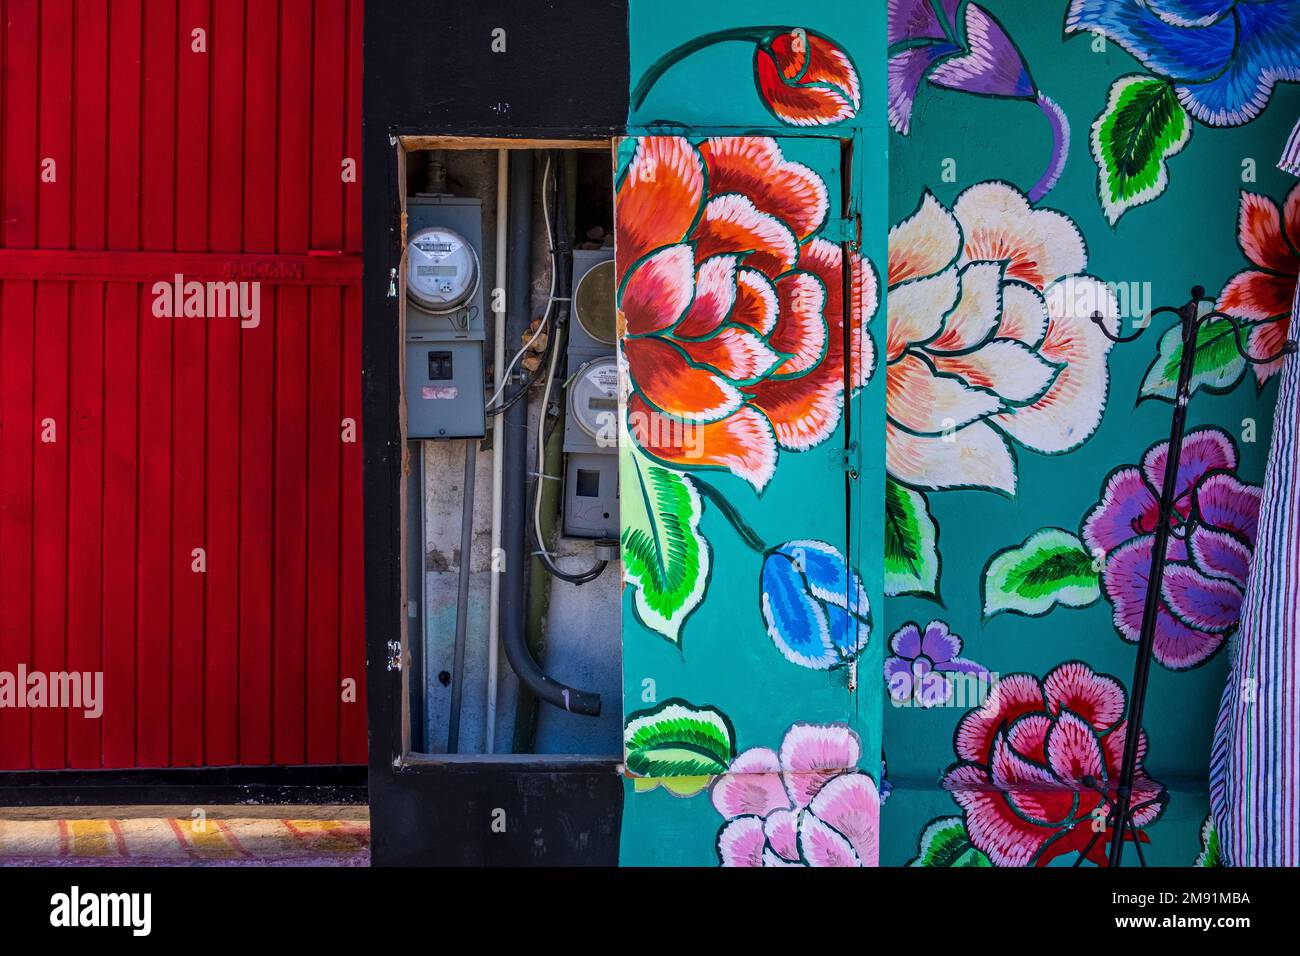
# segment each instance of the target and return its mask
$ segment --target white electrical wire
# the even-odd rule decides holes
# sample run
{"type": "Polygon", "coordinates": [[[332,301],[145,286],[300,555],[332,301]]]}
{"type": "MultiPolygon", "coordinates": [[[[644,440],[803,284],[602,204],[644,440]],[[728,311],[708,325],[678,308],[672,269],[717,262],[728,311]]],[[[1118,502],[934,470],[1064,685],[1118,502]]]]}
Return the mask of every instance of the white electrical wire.
{"type": "MultiPolygon", "coordinates": [[[[545,428],[550,396],[557,366],[560,348],[552,347],[551,354],[538,420],[537,437],[537,479],[539,483],[545,480],[545,428]]],[[[554,303],[557,269],[548,201],[545,194],[550,175],[551,157],[548,153],[542,179],[543,197],[542,205],[547,243],[550,248],[551,270],[551,286],[543,326],[549,318],[554,303]]],[[[540,486],[534,496],[534,528],[539,551],[548,558],[553,557],[549,551],[541,527],[541,510],[542,490],[540,486]]],[[[559,197],[558,201],[563,201],[563,197],[559,197]]]]}
{"type": "MultiPolygon", "coordinates": [[[[486,410],[491,411],[508,384],[509,376],[515,365],[524,354],[530,349],[532,345],[546,328],[549,320],[549,306],[547,312],[539,324],[537,329],[529,339],[510,361],[503,374],[501,384],[485,406],[486,410]]],[[[551,290],[554,291],[554,283],[551,290]]],[[[555,301],[552,297],[551,302],[555,301]]]]}

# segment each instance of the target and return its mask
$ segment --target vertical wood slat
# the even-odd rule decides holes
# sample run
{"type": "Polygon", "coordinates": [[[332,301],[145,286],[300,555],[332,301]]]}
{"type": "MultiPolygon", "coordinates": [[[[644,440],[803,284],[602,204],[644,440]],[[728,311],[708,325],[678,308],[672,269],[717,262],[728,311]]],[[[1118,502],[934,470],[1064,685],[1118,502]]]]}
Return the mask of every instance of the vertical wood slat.
{"type": "MultiPolygon", "coordinates": [[[[309,341],[310,357],[309,488],[307,632],[311,641],[307,678],[307,761],[314,764],[337,761],[339,692],[339,592],[341,424],[340,387],[342,324],[340,289],[311,290],[309,341]]],[[[344,246],[342,160],[345,147],[343,110],[319,110],[312,113],[311,249],[340,252],[344,246]]],[[[344,70],[347,21],[346,0],[322,0],[316,5],[313,41],[313,103],[346,103],[346,76],[344,70]]]]}
{"type": "MultiPolygon", "coordinates": [[[[30,423],[32,395],[29,391],[33,359],[34,284],[27,281],[5,283],[0,292],[0,668],[12,672],[30,660],[32,645],[31,562],[33,529],[29,509],[32,454],[30,423]]],[[[39,12],[35,0],[7,0],[4,9],[5,48],[4,83],[0,90],[0,124],[4,147],[0,170],[3,221],[0,225],[0,242],[12,247],[29,247],[35,244],[38,170],[38,95],[37,44],[16,44],[9,38],[22,35],[36,36],[39,12]]],[[[0,715],[0,764],[25,769],[31,765],[31,711],[11,710],[0,715]]]]}
{"type": "MultiPolygon", "coordinates": [[[[104,509],[104,381],[105,287],[102,283],[74,282],[70,318],[69,404],[71,446],[69,464],[67,668],[77,672],[102,672],[104,663],[103,521],[104,509]]],[[[93,0],[77,0],[75,10],[74,73],[73,244],[77,249],[97,250],[106,247],[105,159],[108,140],[107,114],[108,22],[106,6],[93,0]]],[[[102,724],[73,709],[66,711],[68,759],[73,766],[94,768],[102,765],[102,724]]]]}
{"type": "MultiPolygon", "coordinates": [[[[240,330],[237,321],[160,319],[151,314],[152,282],[10,281],[0,277],[0,668],[104,670],[106,707],[99,722],[56,710],[0,714],[0,769],[365,761],[360,446],[339,441],[343,418],[360,419],[360,288],[262,287],[260,328],[240,330]],[[205,547],[208,572],[197,576],[190,567],[192,548],[205,547]],[[358,702],[340,704],[340,680],[357,681],[358,702]],[[40,422],[54,421],[59,440],[41,443],[40,422]]],[[[17,248],[294,253],[360,249],[360,185],[341,183],[343,156],[360,159],[361,0],[16,0],[0,0],[5,84],[0,91],[0,246],[17,248]],[[40,183],[40,159],[56,162],[54,182],[40,183]],[[206,53],[193,50],[193,29],[206,29],[206,53]]]]}
{"type": "MultiPolygon", "coordinates": [[[[139,565],[137,587],[137,673],[136,758],[139,766],[169,766],[171,758],[171,742],[172,494],[172,374],[174,322],[141,316],[140,375],[148,387],[139,389],[139,451],[138,499],[146,504],[138,514],[139,565]]],[[[179,42],[176,2],[150,2],[145,10],[143,71],[142,200],[142,245],[145,250],[169,250],[175,248],[175,201],[176,77],[179,42]]]]}
{"type": "MultiPolygon", "coordinates": [[[[66,658],[66,624],[68,440],[69,285],[60,281],[37,282],[35,305],[40,327],[34,342],[34,426],[37,430],[32,478],[34,490],[32,667],[43,672],[63,671],[66,658]]],[[[41,182],[37,245],[42,248],[67,248],[71,245],[73,83],[72,31],[66,28],[72,19],[73,0],[43,0],[40,13],[39,156],[53,161],[54,182],[41,182]]],[[[31,714],[32,769],[58,769],[67,765],[65,715],[59,710],[41,709],[31,714]]]]}
{"type": "MultiPolygon", "coordinates": [[[[239,761],[245,765],[269,764],[272,759],[271,740],[273,566],[274,363],[278,291],[268,286],[263,296],[264,317],[258,327],[240,332],[240,417],[239,706],[239,761]]],[[[256,13],[261,28],[247,31],[246,70],[246,107],[244,148],[243,249],[254,253],[273,254],[276,248],[277,143],[279,38],[278,5],[262,4],[256,13]]]]}
{"type": "MultiPolygon", "coordinates": [[[[306,756],[306,568],[307,504],[305,481],[308,445],[308,292],[297,287],[281,289],[276,324],[274,526],[275,609],[273,659],[273,760],[277,763],[304,763],[306,756]]],[[[277,249],[283,253],[306,252],[310,241],[310,165],[303,153],[303,144],[310,143],[312,88],[311,46],[313,6],[308,0],[285,0],[281,6],[280,95],[279,143],[277,249]]]]}
{"type": "MultiPolygon", "coordinates": [[[[204,762],[210,765],[231,765],[238,762],[239,550],[240,388],[240,323],[238,319],[207,321],[207,366],[206,543],[209,561],[206,582],[203,737],[204,762]]],[[[243,0],[221,0],[213,5],[210,41],[212,76],[210,227],[211,247],[215,250],[242,250],[243,91],[244,15],[243,0]]]]}
{"type": "MultiPolygon", "coordinates": [[[[172,470],[173,504],[172,552],[171,763],[175,766],[197,766],[203,764],[203,750],[206,571],[200,569],[216,559],[207,541],[205,520],[207,411],[206,404],[206,326],[210,320],[190,321],[174,320],[172,470]]],[[[208,0],[180,0],[177,97],[183,106],[178,112],[177,144],[176,243],[180,251],[206,251],[209,246],[208,195],[211,187],[209,157],[210,67],[213,41],[208,0]],[[205,31],[206,38],[195,37],[195,30],[205,31]]]]}
{"type": "MultiPolygon", "coordinates": [[[[361,411],[361,294],[356,287],[345,290],[343,306],[344,337],[342,373],[343,414],[355,425],[354,441],[343,445],[340,617],[340,680],[351,679],[355,693],[350,701],[340,704],[339,737],[339,761],[349,763],[364,763],[367,755],[367,731],[364,668],[365,610],[364,606],[363,511],[361,411]]],[[[344,243],[348,252],[361,252],[361,191],[362,0],[348,0],[347,91],[345,154],[357,164],[356,181],[345,185],[344,243]]]]}
{"type": "MultiPolygon", "coordinates": [[[[105,304],[104,439],[104,516],[102,553],[104,608],[103,641],[103,687],[112,689],[112,706],[105,706],[102,718],[102,766],[114,768],[134,767],[137,701],[136,654],[137,492],[140,285],[115,282],[107,286],[105,304]]],[[[109,249],[138,250],[140,241],[141,25],[141,0],[122,0],[111,5],[109,31],[108,121],[111,132],[105,173],[107,190],[107,245],[109,249]]]]}

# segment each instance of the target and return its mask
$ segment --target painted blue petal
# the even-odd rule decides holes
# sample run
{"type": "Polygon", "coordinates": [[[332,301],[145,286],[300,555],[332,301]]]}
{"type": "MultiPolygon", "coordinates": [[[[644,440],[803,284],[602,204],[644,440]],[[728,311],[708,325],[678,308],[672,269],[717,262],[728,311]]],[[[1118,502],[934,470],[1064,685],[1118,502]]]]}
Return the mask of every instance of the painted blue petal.
{"type": "Polygon", "coordinates": [[[1173,25],[1183,27],[1201,27],[1210,25],[1230,14],[1237,0],[1146,0],[1146,6],[1164,21],[1173,25]]]}
{"type": "Polygon", "coordinates": [[[1088,30],[1101,33],[1123,47],[1148,69],[1165,77],[1184,81],[1212,79],[1225,69],[1233,56],[1236,37],[1235,18],[1228,18],[1208,27],[1188,29],[1172,25],[1159,18],[1148,7],[1125,0],[1072,0],[1066,19],[1066,33],[1088,30]]]}
{"type": "MultiPolygon", "coordinates": [[[[1239,4],[1236,16],[1240,24],[1240,39],[1237,55],[1223,74],[1206,83],[1180,85],[1177,91],[1184,105],[1197,120],[1213,126],[1236,126],[1252,121],[1267,104],[1277,81],[1300,81],[1300,0],[1279,0],[1270,4],[1239,4]]],[[[1186,29],[1185,34],[1199,32],[1186,29]]]]}
{"type": "Polygon", "coordinates": [[[828,600],[827,595],[838,595],[839,599],[835,603],[844,604],[848,586],[844,559],[838,551],[828,544],[818,541],[797,541],[784,544],[779,552],[789,557],[801,568],[810,591],[821,600],[828,600]]]}
{"type": "Polygon", "coordinates": [[[791,662],[814,669],[826,670],[840,661],[829,639],[827,619],[821,605],[809,594],[793,558],[779,551],[766,558],[761,574],[762,610],[768,633],[780,652],[791,662]]]}
{"type": "Polygon", "coordinates": [[[841,608],[833,606],[825,606],[829,623],[830,639],[837,649],[842,660],[849,660],[857,656],[867,645],[870,635],[870,622],[857,615],[851,615],[841,608]]]}

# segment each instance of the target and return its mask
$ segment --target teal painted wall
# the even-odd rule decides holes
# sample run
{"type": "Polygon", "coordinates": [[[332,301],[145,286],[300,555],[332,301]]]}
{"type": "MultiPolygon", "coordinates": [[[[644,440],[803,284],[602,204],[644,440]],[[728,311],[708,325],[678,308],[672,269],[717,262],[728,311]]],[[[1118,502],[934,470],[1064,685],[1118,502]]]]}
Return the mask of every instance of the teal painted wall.
{"type": "MultiPolygon", "coordinates": [[[[1236,241],[1239,198],[1243,189],[1281,203],[1296,183],[1274,167],[1300,110],[1300,89],[1281,83],[1257,119],[1214,127],[1174,108],[1191,137],[1167,162],[1168,186],[1159,197],[1128,209],[1112,227],[1099,198],[1098,169],[1090,150],[1091,130],[1118,78],[1138,74],[1154,93],[1173,89],[1158,67],[1169,56],[1156,49],[1138,59],[1122,45],[1123,32],[1112,28],[1104,47],[1093,32],[1063,30],[1068,6],[1105,28],[1120,3],[1051,0],[980,0],[1017,46],[1037,88],[1060,105],[1072,132],[1060,181],[1034,207],[1057,210],[1076,226],[1086,245],[1086,272],[1106,282],[1150,288],[1149,305],[1182,305],[1196,283],[1216,297],[1234,275],[1251,266],[1236,241]]],[[[1013,442],[1017,482],[1014,495],[985,490],[922,490],[939,533],[940,597],[887,597],[884,613],[890,635],[909,622],[941,621],[965,642],[961,655],[1000,675],[1023,672],[1042,678],[1064,661],[1079,660],[1128,686],[1136,649],[1121,639],[1113,622],[1113,601],[1093,583],[1093,603],[1081,609],[1058,605],[1038,618],[1006,611],[986,616],[981,592],[987,563],[996,552],[1022,544],[1039,529],[1055,527],[1077,534],[1113,469],[1139,462],[1148,448],[1168,437],[1171,404],[1138,397],[1171,316],[1158,316],[1141,339],[1109,350],[1109,382],[1099,427],[1078,449],[1059,455],[1038,454],[1013,442]]],[[[1049,164],[1053,142],[1049,121],[1031,98],[986,97],[932,81],[921,81],[908,134],[890,133],[890,222],[901,223],[913,214],[927,189],[949,211],[966,189],[995,180],[1028,192],[1049,164]]],[[[1168,808],[1148,833],[1147,859],[1158,864],[1191,865],[1199,854],[1212,726],[1225,679],[1228,654],[1223,650],[1182,670],[1154,667],[1144,724],[1150,741],[1145,767],[1169,792],[1168,808]]],[[[962,810],[938,780],[957,761],[953,735],[967,708],[885,706],[885,748],[892,791],[884,809],[882,865],[900,865],[917,856],[922,830],[935,818],[956,818],[962,810]]],[[[1222,395],[1202,387],[1192,402],[1188,425],[1218,427],[1236,444],[1241,482],[1261,482],[1277,382],[1257,388],[1254,376],[1238,362],[1218,382],[1222,395]]],[[[1238,48],[1260,54],[1259,64],[1287,54],[1280,32],[1243,33],[1238,48]]],[[[1300,4],[1265,3],[1293,33],[1300,25],[1300,4]]],[[[915,27],[909,37],[895,36],[893,68],[902,69],[902,50],[927,43],[915,27]]],[[[1047,837],[1026,824],[1018,839],[1041,859],[1047,837]]],[[[957,47],[971,48],[964,5],[955,19],[957,47]]],[[[1186,55],[1202,38],[1170,28],[1186,55]]],[[[970,837],[959,821],[948,834],[950,850],[970,837]]],[[[1074,862],[1070,852],[1054,862],[1074,862]]]]}
{"type": "MultiPolygon", "coordinates": [[[[682,240],[734,252],[754,245],[699,238],[703,225],[669,227],[672,208],[690,205],[707,225],[709,203],[736,192],[759,211],[770,239],[772,218],[794,228],[799,262],[771,265],[760,252],[739,257],[741,268],[766,272],[780,305],[776,328],[758,330],[769,347],[789,358],[724,377],[745,393],[745,406],[703,416],[699,457],[673,456],[662,442],[630,438],[622,480],[625,561],[624,662],[629,778],[622,827],[624,865],[708,865],[753,861],[876,863],[881,697],[881,567],[884,377],[877,360],[885,310],[875,265],[884,261],[885,222],[884,13],[827,2],[801,4],[792,23],[789,4],[768,2],[714,9],[677,1],[631,3],[633,111],[619,157],[618,241],[628,414],[645,401],[662,423],[683,423],[654,377],[668,374],[663,341],[691,352],[693,369],[718,372],[680,327],[641,334],[657,321],[632,304],[654,263],[653,249],[682,240]],[[833,222],[860,213],[865,241],[855,294],[864,327],[852,345],[859,374],[845,408],[840,276],[842,247],[833,222]],[[788,42],[793,30],[812,53],[806,74],[829,65],[839,71],[835,80],[793,77],[774,110],[766,106],[754,67],[757,44],[788,42]],[[654,561],[627,557],[665,528],[688,540],[676,556],[690,594],[682,605],[654,585],[654,561]],[[627,196],[655,157],[690,166],[703,191],[689,200],[659,177],[652,209],[627,196]],[[843,110],[834,123],[794,126],[791,111],[843,110]],[[854,441],[867,451],[854,482],[846,481],[845,448],[854,441]],[[821,224],[803,222],[810,192],[825,192],[821,224]],[[690,50],[691,43],[726,30],[729,40],[690,50]],[[665,619],[648,609],[655,599],[678,608],[665,619]],[[635,90],[647,73],[658,76],[643,100],[635,90]],[[704,139],[729,135],[734,155],[704,139]],[[638,489],[648,489],[641,508],[629,501],[638,489]],[[728,459],[732,438],[744,461],[728,459]],[[853,63],[837,59],[834,43],[853,63]]],[[[654,308],[677,313],[667,281],[655,286],[654,308]]],[[[700,398],[700,381],[681,379],[676,395],[700,398]]],[[[704,287],[704,264],[679,281],[704,287]]],[[[749,206],[722,218],[751,226],[749,206]]],[[[741,327],[739,305],[729,323],[741,327]]]]}

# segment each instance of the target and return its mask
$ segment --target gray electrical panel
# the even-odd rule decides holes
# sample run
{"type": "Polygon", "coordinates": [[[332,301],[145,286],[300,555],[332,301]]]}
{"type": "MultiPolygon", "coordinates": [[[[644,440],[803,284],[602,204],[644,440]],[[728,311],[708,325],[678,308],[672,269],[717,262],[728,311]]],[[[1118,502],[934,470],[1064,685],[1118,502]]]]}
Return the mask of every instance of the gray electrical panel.
{"type": "Polygon", "coordinates": [[[484,343],[486,336],[482,263],[481,200],[438,196],[413,196],[407,203],[407,289],[405,357],[405,390],[408,438],[418,439],[482,438],[485,434],[484,343]]]}
{"type": "Polygon", "coordinates": [[[564,533],[570,537],[619,538],[618,485],[618,374],[615,353],[616,336],[614,250],[602,249],[573,251],[573,305],[567,354],[570,379],[565,430],[564,533]]]}

